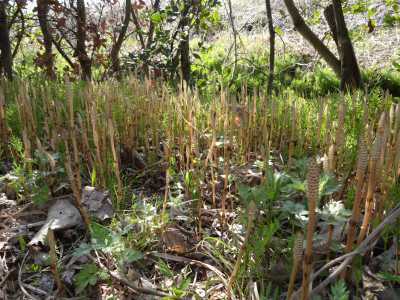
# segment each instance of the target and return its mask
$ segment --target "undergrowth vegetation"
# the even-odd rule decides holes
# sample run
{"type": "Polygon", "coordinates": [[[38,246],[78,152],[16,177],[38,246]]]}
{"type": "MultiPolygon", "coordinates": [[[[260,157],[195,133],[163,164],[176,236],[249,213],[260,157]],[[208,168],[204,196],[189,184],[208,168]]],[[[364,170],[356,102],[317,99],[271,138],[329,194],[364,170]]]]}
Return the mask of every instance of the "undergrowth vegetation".
{"type": "MultiPolygon", "coordinates": [[[[399,204],[400,105],[393,102],[394,98],[378,89],[344,95],[335,93],[309,99],[296,92],[296,79],[303,88],[308,76],[294,75],[291,80],[293,89],[285,88],[284,77],[278,87],[279,95],[271,99],[254,87],[264,84],[258,81],[254,68],[250,81],[239,77],[236,85],[244,81],[248,83],[235,95],[223,80],[219,90],[193,91],[181,86],[177,93],[161,82],[128,78],[120,82],[86,83],[27,82],[18,81],[2,83],[0,93],[1,173],[1,191],[21,204],[45,205],[66,195],[73,197],[89,232],[87,239],[79,240],[63,237],[64,245],[59,244],[50,258],[53,275],[62,274],[66,293],[70,295],[84,294],[94,300],[95,286],[108,287],[108,296],[121,299],[121,289],[109,283],[117,280],[140,292],[170,299],[178,299],[188,296],[198,299],[276,299],[307,293],[327,299],[348,299],[349,291],[359,296],[364,273],[370,268],[368,260],[381,261],[380,253],[386,253],[387,266],[373,265],[381,280],[394,286],[399,283],[398,255],[388,251],[398,246],[398,226],[380,226],[384,222],[391,225],[399,204]],[[84,215],[81,202],[83,185],[109,191],[116,214],[108,222],[84,215]],[[326,264],[348,262],[332,280],[326,264]],[[80,262],[79,271],[73,271],[60,261],[71,258],[80,262]],[[69,271],[74,280],[65,279],[69,271]]],[[[33,270],[49,272],[48,264],[39,264],[37,259],[24,261],[19,274],[33,270]]],[[[15,255],[22,255],[27,247],[27,236],[19,235],[15,255]]],[[[322,69],[309,84],[324,89],[322,69]]],[[[210,58],[204,62],[219,72],[225,72],[217,60],[210,58]]],[[[320,93],[314,89],[304,93],[315,96],[320,93]]],[[[28,289],[28,294],[41,293],[36,289],[28,289]]],[[[284,72],[284,62],[276,64],[284,72]]],[[[5,225],[13,217],[3,217],[5,225]]],[[[40,274],[24,281],[38,279],[40,274]]]]}
{"type": "MultiPolygon", "coordinates": [[[[199,56],[192,64],[193,75],[196,79],[196,86],[201,90],[214,92],[223,87],[228,87],[232,93],[239,93],[245,84],[249,91],[265,89],[268,79],[268,53],[260,41],[250,41],[252,37],[245,37],[239,50],[243,52],[235,65],[234,60],[231,56],[232,49],[227,45],[223,38],[217,39],[213,44],[199,52],[199,56]],[[250,42],[251,46],[242,44],[250,42]]],[[[279,52],[275,60],[275,72],[276,80],[274,87],[277,93],[282,90],[290,90],[307,98],[324,96],[330,93],[338,93],[339,80],[332,70],[320,61],[316,61],[314,57],[287,51],[279,52]]],[[[395,97],[400,97],[400,69],[395,57],[392,64],[382,69],[375,66],[371,66],[363,70],[363,79],[366,86],[371,90],[375,89],[388,90],[395,97]]]]}

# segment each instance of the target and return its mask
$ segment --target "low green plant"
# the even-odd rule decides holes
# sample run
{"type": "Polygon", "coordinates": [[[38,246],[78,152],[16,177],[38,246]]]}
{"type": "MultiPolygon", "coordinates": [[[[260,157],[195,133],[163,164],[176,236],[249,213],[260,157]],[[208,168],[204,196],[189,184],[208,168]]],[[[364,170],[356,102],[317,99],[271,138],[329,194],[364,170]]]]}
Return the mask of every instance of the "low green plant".
{"type": "Polygon", "coordinates": [[[92,221],[90,229],[91,237],[91,242],[88,244],[83,242],[74,252],[74,256],[81,256],[89,254],[92,250],[98,251],[102,251],[103,253],[112,255],[116,260],[119,267],[122,267],[126,263],[130,263],[138,261],[142,259],[143,255],[140,251],[130,248],[124,237],[131,229],[131,226],[126,227],[123,231],[118,233],[114,232],[110,229],[102,225],[92,221]]]}
{"type": "Polygon", "coordinates": [[[83,265],[81,270],[75,275],[74,280],[77,294],[81,294],[88,286],[94,286],[96,285],[98,281],[103,281],[108,279],[109,275],[106,271],[99,268],[93,263],[89,263],[84,265],[83,265]]]}
{"type": "Polygon", "coordinates": [[[345,283],[343,280],[339,280],[332,285],[330,292],[330,297],[328,297],[332,300],[348,300],[349,298],[349,292],[345,283]]]}

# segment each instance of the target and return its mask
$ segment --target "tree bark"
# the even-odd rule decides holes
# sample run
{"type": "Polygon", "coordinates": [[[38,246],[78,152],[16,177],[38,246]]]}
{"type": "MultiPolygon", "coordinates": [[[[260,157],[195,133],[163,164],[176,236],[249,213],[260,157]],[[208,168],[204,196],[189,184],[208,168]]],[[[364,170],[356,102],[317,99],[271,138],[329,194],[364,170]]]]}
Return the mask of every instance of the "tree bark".
{"type": "Polygon", "coordinates": [[[77,20],[76,18],[77,23],[76,46],[76,54],[80,63],[82,71],[82,80],[91,80],[91,61],[87,53],[85,44],[86,38],[86,17],[85,0],[77,0],[77,20]]]}
{"type": "Polygon", "coordinates": [[[44,55],[45,61],[46,74],[48,78],[52,80],[55,79],[54,64],[52,49],[52,45],[53,43],[48,21],[49,5],[49,0],[37,0],[37,13],[40,27],[42,32],[45,51],[44,55]]]}
{"type": "Polygon", "coordinates": [[[1,66],[0,73],[3,73],[7,79],[12,80],[13,75],[12,68],[12,57],[10,40],[9,35],[9,27],[7,14],[6,9],[9,1],[0,1],[0,48],[1,52],[0,59],[0,64],[1,66]]]}
{"type": "Polygon", "coordinates": [[[123,25],[117,39],[116,43],[112,46],[110,57],[111,55],[111,69],[112,73],[118,73],[120,70],[120,68],[119,53],[127,31],[130,20],[131,12],[131,0],[126,0],[125,3],[125,15],[123,23],[123,25]]]}
{"type": "Polygon", "coordinates": [[[229,83],[229,87],[235,81],[236,77],[237,68],[238,60],[238,48],[237,37],[238,33],[236,29],[234,17],[233,13],[231,0],[228,0],[229,18],[230,23],[232,32],[233,44],[234,56],[234,60],[233,69],[231,73],[231,77],[229,83]]]}
{"type": "Polygon", "coordinates": [[[190,85],[191,71],[190,53],[189,42],[189,33],[186,33],[184,38],[183,39],[180,43],[179,47],[180,55],[180,59],[182,76],[183,80],[188,84],[186,85],[190,85]]]}
{"type": "Polygon", "coordinates": [[[341,65],[341,80],[340,89],[343,91],[348,88],[358,88],[362,86],[362,82],[361,75],[357,61],[352,43],[350,39],[347,27],[344,18],[342,7],[340,0],[332,0],[332,3],[335,20],[339,52],[341,65]]]}
{"type": "Polygon", "coordinates": [[[283,0],[291,17],[295,28],[314,48],[334,71],[338,77],[341,77],[341,64],[339,60],[335,56],[323,43],[314,33],[305,22],[301,16],[297,8],[292,0],[283,0]]]}
{"type": "Polygon", "coordinates": [[[269,77],[268,79],[267,92],[270,99],[272,97],[273,85],[274,75],[275,53],[275,32],[273,23],[271,5],[270,0],[265,0],[266,6],[266,11],[268,20],[269,38],[270,45],[269,56],[269,77]]]}
{"type": "Polygon", "coordinates": [[[328,5],[324,10],[324,15],[329,27],[332,34],[332,36],[338,49],[339,49],[338,40],[337,35],[336,24],[333,7],[332,5],[328,5]]]}
{"type": "Polygon", "coordinates": [[[184,4],[185,6],[183,10],[180,25],[181,30],[180,34],[181,34],[179,46],[180,59],[182,78],[186,83],[188,85],[190,85],[191,69],[190,55],[189,40],[190,33],[189,26],[189,14],[190,4],[188,0],[184,0],[184,4]]]}

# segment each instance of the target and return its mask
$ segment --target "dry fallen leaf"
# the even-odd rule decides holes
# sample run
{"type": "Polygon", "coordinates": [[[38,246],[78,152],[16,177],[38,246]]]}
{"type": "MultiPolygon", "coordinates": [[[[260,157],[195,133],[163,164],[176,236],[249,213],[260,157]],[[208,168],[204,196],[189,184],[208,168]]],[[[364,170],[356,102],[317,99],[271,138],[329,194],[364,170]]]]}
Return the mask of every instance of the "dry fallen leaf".
{"type": "Polygon", "coordinates": [[[89,186],[85,186],[82,193],[82,203],[88,212],[90,216],[95,217],[102,221],[109,219],[113,217],[114,212],[111,200],[108,191],[101,191],[97,190],[93,187],[89,186]]]}
{"type": "Polygon", "coordinates": [[[178,254],[183,254],[187,252],[188,252],[189,248],[186,236],[177,228],[172,226],[170,226],[166,228],[164,232],[162,232],[161,237],[163,243],[167,251],[170,252],[178,254]]]}
{"type": "Polygon", "coordinates": [[[56,230],[67,229],[73,227],[77,225],[82,224],[81,216],[78,210],[70,201],[66,200],[59,200],[51,206],[48,212],[48,215],[45,223],[28,244],[29,246],[36,245],[40,243],[44,244],[49,229],[56,230]]]}

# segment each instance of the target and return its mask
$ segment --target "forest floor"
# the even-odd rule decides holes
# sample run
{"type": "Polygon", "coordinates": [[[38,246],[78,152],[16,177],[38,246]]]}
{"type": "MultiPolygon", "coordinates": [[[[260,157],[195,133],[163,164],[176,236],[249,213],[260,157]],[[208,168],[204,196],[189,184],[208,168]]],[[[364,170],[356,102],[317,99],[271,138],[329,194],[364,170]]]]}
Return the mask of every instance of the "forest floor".
{"type": "MultiPolygon", "coordinates": [[[[235,98],[223,90],[204,96],[181,89],[173,92],[165,83],[126,78],[120,82],[106,82],[86,87],[80,83],[0,83],[0,96],[7,95],[7,111],[3,114],[7,128],[0,127],[0,136],[8,140],[0,165],[0,299],[70,299],[144,299],[228,299],[275,300],[286,299],[288,290],[295,291],[297,297],[302,289],[303,252],[308,244],[303,233],[309,230],[309,188],[318,189],[315,234],[310,237],[313,265],[312,288],[320,289],[314,299],[400,299],[399,226],[400,172],[400,105],[381,90],[372,90],[370,94],[332,95],[310,99],[289,89],[280,91],[271,102],[262,90],[249,92],[245,85],[235,98]],[[349,226],[353,223],[357,234],[367,214],[371,213],[366,236],[348,241],[349,226]],[[312,187],[308,176],[309,167],[314,161],[320,171],[312,187]],[[348,276],[339,276],[337,269],[344,260],[348,276]],[[81,204],[90,217],[90,224],[86,224],[79,209],[81,204]],[[360,208],[353,222],[348,222],[355,208],[360,208]],[[373,198],[367,196],[367,184],[374,192],[373,198]],[[359,174],[359,161],[364,164],[364,174],[359,174]],[[376,175],[377,181],[370,183],[371,174],[376,175]],[[358,178],[364,179],[365,184],[359,187],[358,178]],[[368,211],[369,200],[376,205],[368,211]],[[355,204],[358,193],[362,199],[355,204]]],[[[379,26],[371,33],[365,32],[366,16],[360,13],[348,19],[360,64],[364,66],[387,67],[399,52],[400,26],[389,29],[379,26]]],[[[242,41],[244,58],[253,46],[268,45],[264,1],[234,0],[233,9],[242,41]]],[[[294,30],[281,0],[273,0],[274,19],[283,36],[277,38],[280,56],[284,51],[304,54],[318,60],[318,56],[294,30]]],[[[214,35],[210,42],[231,43],[229,27],[214,35]]],[[[326,36],[327,26],[322,19],[311,26],[321,38],[326,36]]],[[[312,10],[303,8],[307,4],[322,6],[324,2],[303,0],[302,13],[313,20],[312,10]]],[[[335,52],[334,43],[326,37],[331,49],[335,52]]]]}
{"type": "MultiPolygon", "coordinates": [[[[368,16],[367,12],[346,14],[346,22],[351,33],[355,51],[361,67],[386,67],[399,58],[400,32],[400,25],[393,27],[385,27],[383,22],[385,10],[385,4],[381,1],[370,1],[369,5],[376,8],[376,13],[374,19],[376,26],[372,32],[368,33],[368,16]]],[[[246,41],[246,46],[250,48],[255,45],[265,45],[267,50],[269,44],[265,7],[265,1],[261,0],[252,1],[232,0],[232,9],[235,20],[235,25],[239,33],[246,41]]],[[[318,60],[318,56],[314,49],[294,30],[292,22],[284,4],[282,0],[272,0],[271,2],[274,24],[278,29],[277,42],[277,46],[282,54],[284,50],[290,53],[296,53],[312,57],[318,60]]],[[[330,1],[322,1],[302,0],[298,2],[300,11],[312,29],[327,45],[333,53],[337,53],[336,45],[329,34],[329,28],[321,11],[330,1]]],[[[221,38],[225,40],[227,35],[231,34],[228,15],[228,8],[224,5],[221,9],[221,14],[227,29],[216,34],[214,42],[221,38]]]]}

